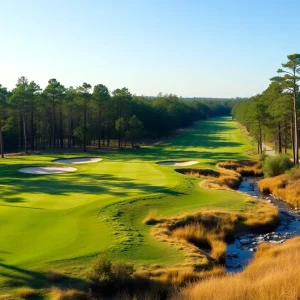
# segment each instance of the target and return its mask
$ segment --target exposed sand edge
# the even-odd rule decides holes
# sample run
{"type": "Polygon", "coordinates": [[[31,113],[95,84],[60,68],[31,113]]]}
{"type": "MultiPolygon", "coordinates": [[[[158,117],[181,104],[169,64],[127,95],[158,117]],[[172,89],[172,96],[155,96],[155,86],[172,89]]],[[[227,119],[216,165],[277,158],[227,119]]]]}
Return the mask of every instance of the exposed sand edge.
{"type": "Polygon", "coordinates": [[[160,161],[162,162],[157,162],[157,164],[164,166],[188,166],[193,165],[198,163],[198,161],[160,161]]]}
{"type": "Polygon", "coordinates": [[[68,164],[80,164],[91,163],[95,163],[103,160],[101,159],[103,158],[89,157],[80,157],[82,158],[77,158],[63,159],[59,159],[54,161],[55,163],[68,164]]]}
{"type": "Polygon", "coordinates": [[[77,171],[77,169],[72,167],[53,167],[49,166],[45,167],[42,166],[38,167],[25,167],[18,170],[19,172],[31,174],[59,174],[64,173],[73,172],[77,171]]]}

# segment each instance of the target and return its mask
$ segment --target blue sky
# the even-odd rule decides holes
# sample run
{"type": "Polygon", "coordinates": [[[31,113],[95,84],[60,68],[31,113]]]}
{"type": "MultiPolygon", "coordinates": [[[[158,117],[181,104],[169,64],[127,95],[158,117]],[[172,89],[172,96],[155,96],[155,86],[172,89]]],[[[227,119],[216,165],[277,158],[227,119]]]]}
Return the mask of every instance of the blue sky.
{"type": "Polygon", "coordinates": [[[23,75],[45,87],[49,78],[56,78],[66,86],[78,86],[84,81],[93,85],[100,83],[107,85],[110,90],[126,86],[132,93],[140,95],[155,95],[160,92],[176,94],[180,96],[226,97],[251,96],[261,92],[268,87],[270,77],[274,76],[278,67],[285,61],[288,54],[300,52],[300,25],[299,21],[300,1],[292,0],[213,1],[191,0],[180,1],[174,0],[81,0],[49,0],[0,0],[0,20],[1,36],[0,59],[0,83],[10,89],[14,86],[18,77],[23,75]]]}

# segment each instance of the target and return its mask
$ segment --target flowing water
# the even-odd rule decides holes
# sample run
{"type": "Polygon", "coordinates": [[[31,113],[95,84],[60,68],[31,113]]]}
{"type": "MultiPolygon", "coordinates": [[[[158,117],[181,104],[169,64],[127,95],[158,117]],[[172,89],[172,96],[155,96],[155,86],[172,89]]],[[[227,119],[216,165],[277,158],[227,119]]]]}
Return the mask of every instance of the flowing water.
{"type": "Polygon", "coordinates": [[[241,192],[245,193],[263,201],[267,201],[278,207],[280,218],[280,223],[273,232],[265,233],[261,234],[257,233],[250,233],[238,236],[234,241],[227,246],[226,261],[226,268],[228,272],[232,272],[241,271],[249,262],[252,258],[259,244],[263,242],[266,242],[278,244],[282,243],[288,239],[295,236],[300,235],[300,210],[295,209],[290,205],[276,198],[271,195],[267,196],[262,195],[259,191],[257,183],[259,179],[254,177],[244,177],[242,182],[238,190],[241,192]]]}

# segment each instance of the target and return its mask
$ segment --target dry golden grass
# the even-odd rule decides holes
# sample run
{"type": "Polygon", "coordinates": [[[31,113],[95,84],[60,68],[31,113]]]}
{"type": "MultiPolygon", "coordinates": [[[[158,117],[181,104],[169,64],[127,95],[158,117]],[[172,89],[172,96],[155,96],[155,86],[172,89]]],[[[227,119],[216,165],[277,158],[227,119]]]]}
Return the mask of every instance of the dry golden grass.
{"type": "Polygon", "coordinates": [[[266,193],[270,193],[297,207],[300,206],[300,169],[295,169],[291,171],[291,172],[277,176],[264,179],[260,181],[258,185],[261,192],[266,193]]]}
{"type": "Polygon", "coordinates": [[[149,225],[155,225],[157,222],[157,210],[151,210],[144,219],[143,222],[144,224],[149,225]]]}
{"type": "Polygon", "coordinates": [[[19,298],[26,299],[27,299],[40,296],[40,292],[38,290],[28,287],[24,287],[17,289],[16,294],[19,298]]]}
{"type": "Polygon", "coordinates": [[[158,265],[146,266],[138,268],[136,275],[170,286],[183,286],[189,283],[194,282],[212,277],[217,277],[225,274],[224,266],[222,264],[225,256],[226,248],[226,240],[232,236],[235,232],[249,230],[269,230],[274,227],[278,220],[278,212],[277,208],[268,203],[258,201],[249,197],[249,201],[255,206],[243,213],[237,213],[213,211],[209,210],[193,215],[187,215],[177,218],[156,220],[156,224],[153,228],[152,233],[159,241],[166,242],[180,250],[183,251],[184,257],[182,263],[171,267],[166,267],[158,265]]]}
{"type": "Polygon", "coordinates": [[[243,176],[262,176],[263,174],[262,165],[260,162],[252,160],[240,160],[238,161],[232,160],[228,161],[217,163],[217,167],[222,169],[231,170],[235,171],[243,176]]]}
{"type": "Polygon", "coordinates": [[[202,187],[216,189],[236,189],[239,185],[241,181],[241,176],[237,172],[224,170],[227,172],[221,172],[210,169],[200,169],[184,168],[180,168],[182,169],[177,169],[176,171],[182,174],[189,176],[197,177],[207,179],[201,183],[202,187]]]}
{"type": "Polygon", "coordinates": [[[224,259],[226,251],[226,245],[225,240],[228,236],[233,235],[234,230],[238,217],[236,214],[230,213],[210,212],[208,213],[203,213],[192,216],[187,216],[169,227],[172,237],[173,237],[179,240],[184,240],[198,247],[206,252],[216,261],[220,261],[224,259]]]}
{"type": "Polygon", "coordinates": [[[212,278],[190,286],[173,296],[171,300],[196,300],[200,299],[221,300],[235,300],[239,299],[248,300],[273,300],[277,299],[288,300],[297,300],[300,296],[300,285],[299,281],[300,275],[300,238],[295,238],[279,245],[262,244],[259,248],[252,263],[241,273],[234,275],[229,275],[217,278],[212,278]]]}
{"type": "Polygon", "coordinates": [[[223,212],[208,210],[192,215],[187,215],[175,218],[156,220],[156,224],[153,228],[152,233],[154,237],[160,241],[165,242],[175,247],[183,252],[184,259],[180,265],[173,266],[173,268],[165,268],[161,267],[155,268],[150,268],[140,271],[148,274],[152,278],[165,282],[169,281],[173,284],[182,284],[209,276],[210,272],[215,275],[224,272],[224,268],[219,265],[224,261],[226,250],[226,241],[232,237],[235,232],[251,230],[269,230],[277,224],[278,220],[278,212],[277,208],[268,203],[258,201],[249,197],[249,201],[253,202],[253,207],[242,213],[223,212]]]}
{"type": "Polygon", "coordinates": [[[74,289],[62,290],[58,288],[52,288],[50,292],[50,299],[53,300],[77,300],[86,299],[85,295],[83,292],[75,290],[74,289]]]}
{"type": "Polygon", "coordinates": [[[188,283],[194,282],[212,277],[224,275],[225,271],[222,266],[213,266],[212,268],[208,269],[197,270],[197,266],[187,265],[181,265],[183,266],[167,267],[159,267],[155,269],[143,269],[139,270],[136,274],[138,276],[144,277],[149,279],[166,285],[167,286],[180,286],[184,285],[188,283]]]}
{"type": "Polygon", "coordinates": [[[263,174],[262,166],[260,162],[251,160],[241,160],[237,161],[231,160],[229,161],[221,162],[216,165],[218,170],[206,169],[202,169],[184,168],[176,169],[176,171],[182,174],[195,177],[204,178],[205,180],[201,183],[201,187],[205,188],[214,189],[237,189],[241,181],[241,176],[262,176],[263,174]]]}

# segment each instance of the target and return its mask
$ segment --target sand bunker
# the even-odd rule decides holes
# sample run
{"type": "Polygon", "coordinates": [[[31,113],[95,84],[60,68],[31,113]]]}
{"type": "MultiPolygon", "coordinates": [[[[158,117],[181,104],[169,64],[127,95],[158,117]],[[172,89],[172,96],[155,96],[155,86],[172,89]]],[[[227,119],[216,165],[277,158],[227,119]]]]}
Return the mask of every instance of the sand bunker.
{"type": "Polygon", "coordinates": [[[58,174],[77,171],[77,169],[72,167],[51,167],[47,166],[43,167],[27,167],[17,170],[23,173],[36,174],[58,174]]]}
{"type": "Polygon", "coordinates": [[[102,158],[84,157],[80,158],[76,158],[66,159],[59,159],[54,161],[55,163],[68,164],[79,164],[94,163],[98,162],[102,160],[102,158]]]}
{"type": "Polygon", "coordinates": [[[165,166],[188,166],[193,165],[199,163],[196,161],[164,161],[160,162],[157,162],[157,164],[165,166]]]}

